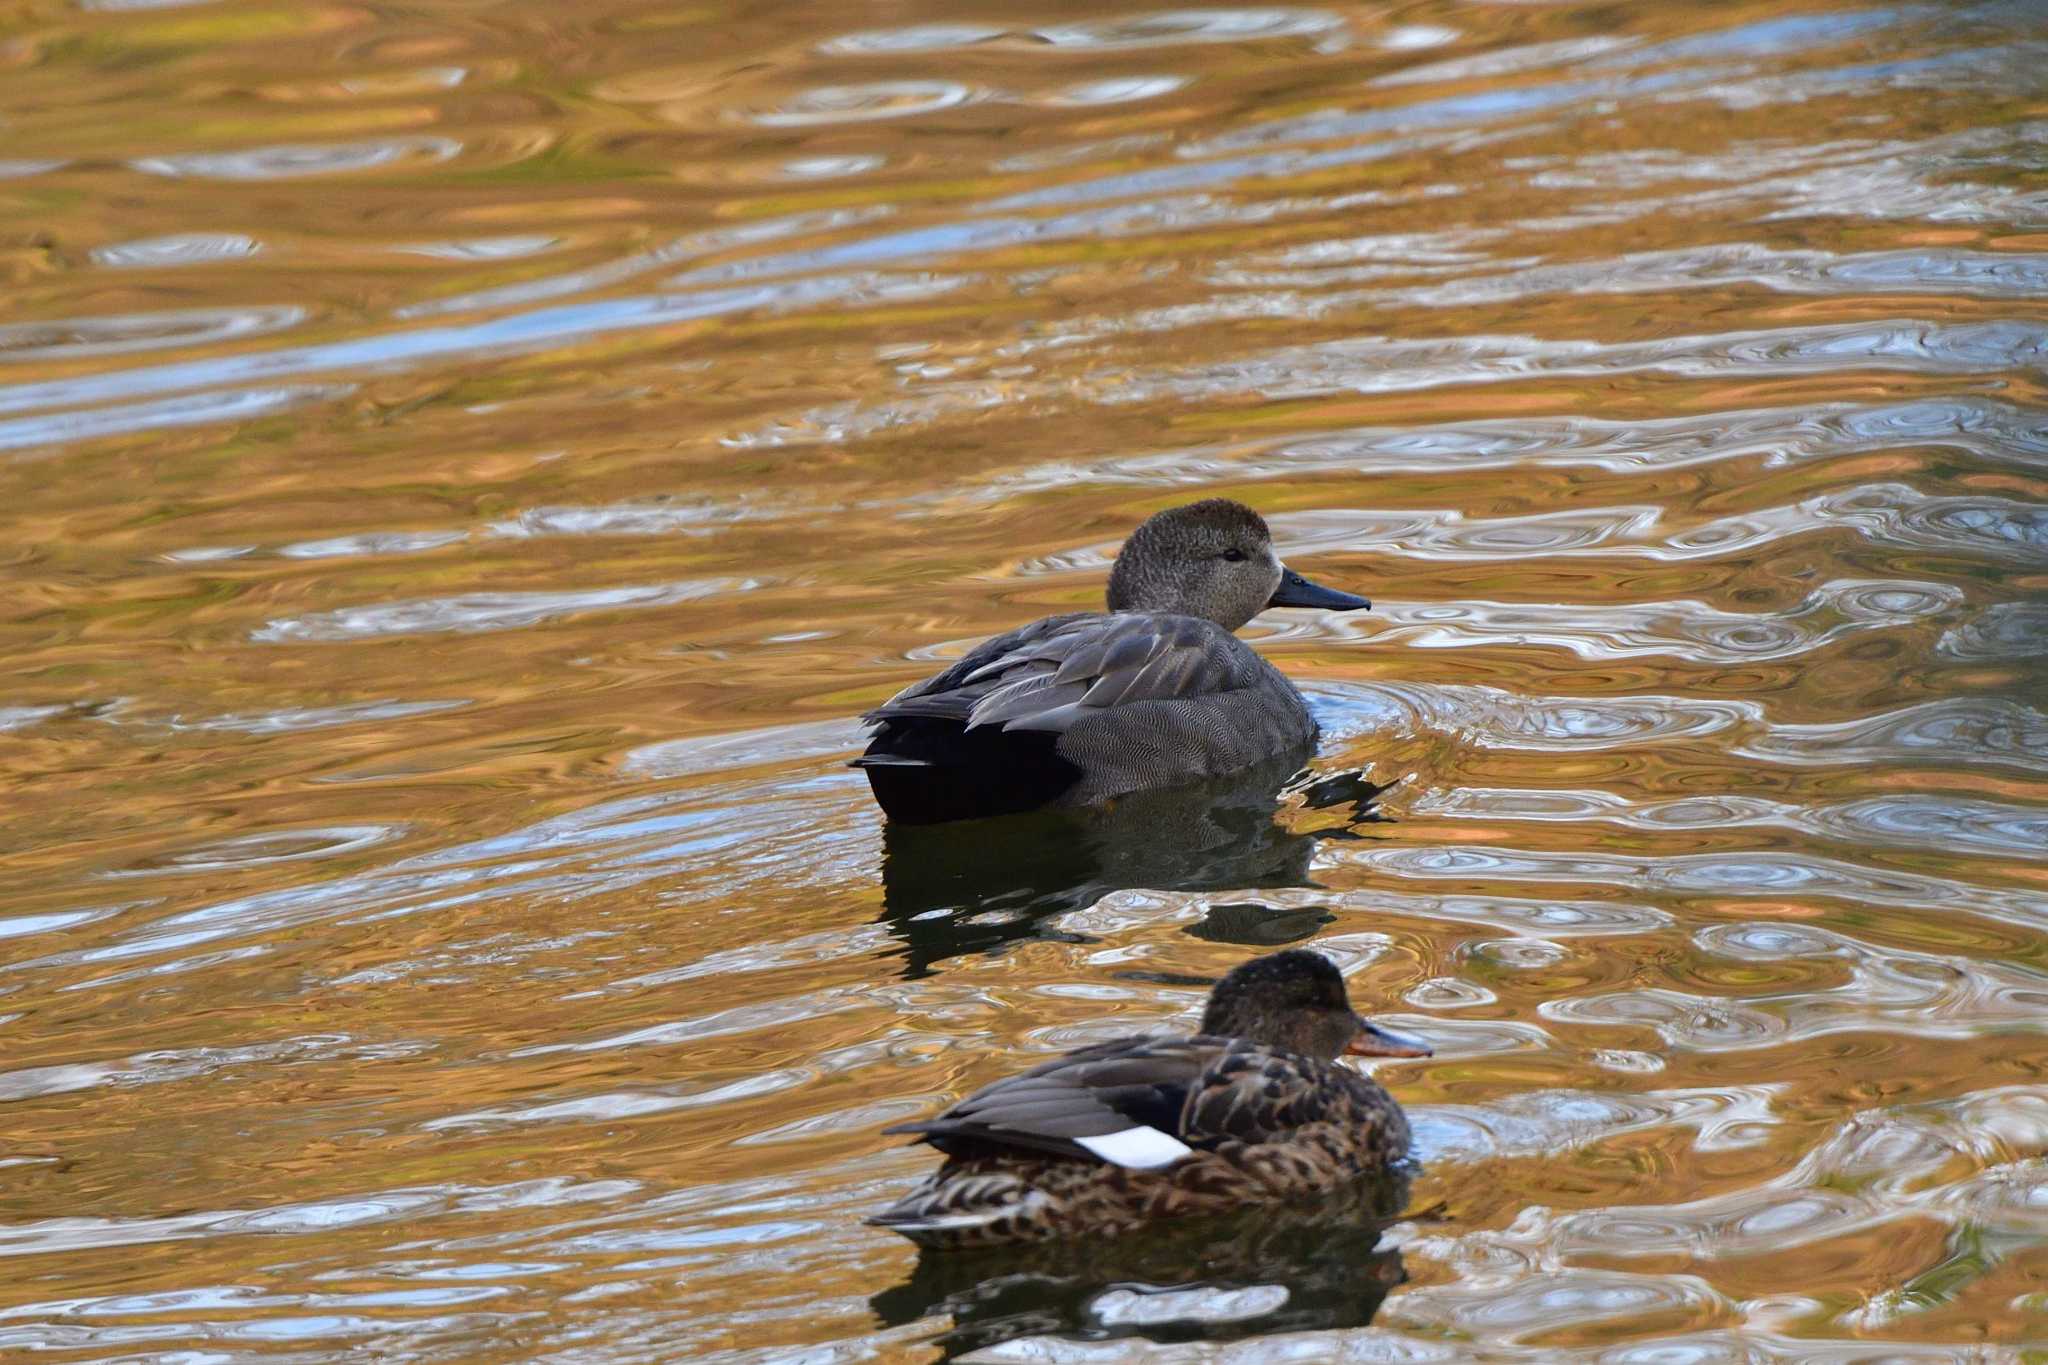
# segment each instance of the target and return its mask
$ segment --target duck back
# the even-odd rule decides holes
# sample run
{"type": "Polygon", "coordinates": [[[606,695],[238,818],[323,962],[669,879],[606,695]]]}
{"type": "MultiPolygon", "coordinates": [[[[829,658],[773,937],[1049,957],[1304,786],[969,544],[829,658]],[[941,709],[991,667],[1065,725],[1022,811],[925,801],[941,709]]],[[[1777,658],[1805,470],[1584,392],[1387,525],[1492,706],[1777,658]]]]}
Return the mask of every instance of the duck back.
{"type": "Polygon", "coordinates": [[[857,765],[867,771],[877,799],[891,819],[915,824],[1015,812],[1047,805],[1089,805],[1135,790],[1177,785],[1235,771],[1313,743],[1315,726],[1295,688],[1253,650],[1213,621],[1165,613],[1117,612],[1053,616],[987,641],[941,674],[911,687],[865,717],[878,731],[857,765]]]}

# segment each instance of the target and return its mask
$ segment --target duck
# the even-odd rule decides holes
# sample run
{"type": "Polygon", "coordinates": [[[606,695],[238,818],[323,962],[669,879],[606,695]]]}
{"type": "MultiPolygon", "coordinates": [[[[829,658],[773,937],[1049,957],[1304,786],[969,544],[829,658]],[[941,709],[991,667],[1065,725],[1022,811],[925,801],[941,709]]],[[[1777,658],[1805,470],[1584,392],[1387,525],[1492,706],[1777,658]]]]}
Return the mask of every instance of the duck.
{"type": "Polygon", "coordinates": [[[1259,957],[1236,966],[1215,985],[1195,1036],[1136,1035],[1086,1047],[984,1087],[935,1116],[885,1127],[883,1134],[910,1134],[944,1154],[944,1164],[895,1204],[865,1220],[929,1248],[953,1249],[1121,1235],[1162,1220],[1324,1200],[1362,1182],[1406,1172],[1410,1128],[1397,1102],[1373,1079],[1336,1063],[1338,1056],[1429,1057],[1428,1045],[1383,1029],[1354,1012],[1337,966],[1315,950],[1295,948],[1259,957]]]}
{"type": "Polygon", "coordinates": [[[1369,599],[1314,583],[1280,561],[1264,518],[1240,501],[1211,498],[1157,512],[1130,534],[1111,567],[1105,611],[1052,615],[985,641],[946,670],[904,689],[862,717],[874,734],[854,766],[865,771],[875,798],[891,822],[936,823],[1055,807],[1095,807],[1130,792],[1222,776],[1289,752],[1306,757],[1316,738],[1316,725],[1295,686],[1233,633],[1269,606],[1366,611],[1369,599]]]}

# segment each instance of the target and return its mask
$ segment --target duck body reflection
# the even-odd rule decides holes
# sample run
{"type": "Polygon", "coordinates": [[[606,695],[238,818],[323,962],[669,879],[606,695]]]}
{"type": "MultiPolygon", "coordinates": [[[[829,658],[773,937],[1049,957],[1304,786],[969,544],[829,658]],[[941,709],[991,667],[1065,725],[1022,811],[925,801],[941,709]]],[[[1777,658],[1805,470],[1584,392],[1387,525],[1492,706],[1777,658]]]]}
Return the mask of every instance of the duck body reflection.
{"type": "Polygon", "coordinates": [[[1263,518],[1239,502],[1213,498],[1155,514],[1134,532],[1117,558],[1108,587],[1108,612],[1051,616],[984,642],[948,669],[905,690],[864,717],[876,734],[855,765],[866,772],[876,799],[893,822],[924,825],[1049,807],[1087,807],[1133,791],[1177,785],[1238,771],[1313,744],[1317,728],[1302,698],[1287,679],[1232,633],[1270,605],[1362,610],[1369,601],[1312,583],[1280,563],[1263,518]]]}
{"type": "MultiPolygon", "coordinates": [[[[996,949],[1013,940],[1046,934],[1045,922],[1125,889],[1200,891],[1312,886],[1311,861],[1320,838],[1360,838],[1355,826],[1379,820],[1371,806],[1381,789],[1357,772],[1311,777],[1297,766],[1311,753],[1306,743],[1231,775],[1179,787],[1135,792],[1097,807],[1040,811],[958,825],[927,826],[886,823],[882,831],[883,920],[905,944],[907,977],[921,977],[947,956],[996,949]],[[1348,823],[1328,829],[1297,828],[1298,815],[1277,818],[1286,799],[1309,809],[1348,806],[1348,823]]],[[[1328,919],[1326,911],[1218,904],[1188,932],[1216,941],[1271,947],[1306,938],[1328,919]]]]}
{"type": "Polygon", "coordinates": [[[1328,1191],[1315,1206],[1241,1210],[1158,1225],[1135,1237],[1025,1244],[971,1251],[923,1249],[905,1281],[872,1297],[869,1307],[887,1327],[944,1315],[951,1323],[936,1342],[944,1360],[1023,1338],[1223,1342],[1284,1332],[1366,1327],[1388,1292],[1408,1278],[1398,1248],[1383,1242],[1383,1229],[1407,1204],[1410,1172],[1397,1167],[1328,1191]]]}

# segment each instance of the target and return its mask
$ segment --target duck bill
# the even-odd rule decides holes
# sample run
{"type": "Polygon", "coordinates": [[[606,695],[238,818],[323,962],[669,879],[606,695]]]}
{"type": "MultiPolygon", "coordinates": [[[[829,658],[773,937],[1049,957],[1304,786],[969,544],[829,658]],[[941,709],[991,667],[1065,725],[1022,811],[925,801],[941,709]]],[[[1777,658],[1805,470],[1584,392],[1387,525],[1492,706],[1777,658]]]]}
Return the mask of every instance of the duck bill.
{"type": "Polygon", "coordinates": [[[1283,566],[1281,582],[1266,605],[1273,607],[1296,607],[1343,611],[1370,609],[1370,601],[1363,597],[1322,586],[1283,566]]]}
{"type": "Polygon", "coordinates": [[[1347,1055],[1396,1058],[1419,1058],[1432,1056],[1432,1049],[1421,1041],[1382,1028],[1361,1018],[1359,1022],[1360,1032],[1345,1049],[1347,1055]]]}

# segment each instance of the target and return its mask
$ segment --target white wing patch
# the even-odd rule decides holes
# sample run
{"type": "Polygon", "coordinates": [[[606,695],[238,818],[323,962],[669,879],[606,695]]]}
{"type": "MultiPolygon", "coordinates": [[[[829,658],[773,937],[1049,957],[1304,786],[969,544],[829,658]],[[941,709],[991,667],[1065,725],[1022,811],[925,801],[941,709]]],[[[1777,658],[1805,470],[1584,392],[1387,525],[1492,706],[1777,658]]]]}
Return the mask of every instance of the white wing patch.
{"type": "Polygon", "coordinates": [[[1111,1134],[1073,1139],[1076,1143],[1108,1162],[1128,1168],[1144,1170],[1163,1167],[1191,1154],[1193,1149],[1172,1136],[1149,1126],[1139,1126],[1111,1134]]]}

